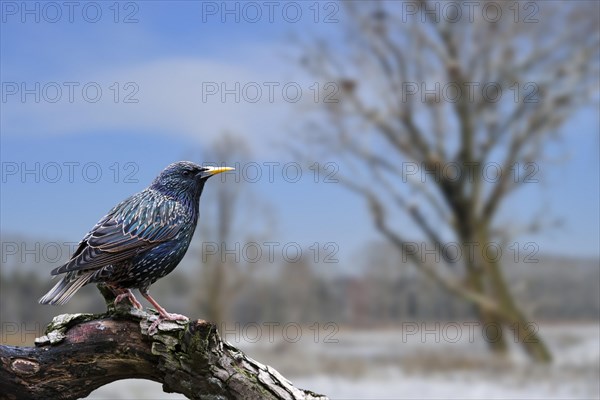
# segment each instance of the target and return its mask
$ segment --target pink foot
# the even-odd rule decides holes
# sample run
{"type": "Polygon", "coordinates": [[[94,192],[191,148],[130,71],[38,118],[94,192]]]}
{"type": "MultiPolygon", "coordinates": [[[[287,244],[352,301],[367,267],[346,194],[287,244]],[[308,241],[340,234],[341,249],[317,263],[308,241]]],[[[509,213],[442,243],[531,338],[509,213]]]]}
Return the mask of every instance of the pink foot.
{"type": "Polygon", "coordinates": [[[127,290],[127,291],[116,296],[114,303],[115,307],[116,307],[118,303],[120,303],[123,299],[128,298],[132,305],[136,308],[141,310],[142,306],[140,302],[138,301],[130,290],[127,290]]]}
{"type": "Polygon", "coordinates": [[[148,335],[152,335],[157,332],[157,328],[162,321],[178,321],[180,320],[185,321],[190,320],[185,316],[178,314],[173,314],[169,313],[153,299],[147,291],[147,290],[144,291],[140,290],[143,296],[155,307],[159,314],[158,318],[152,323],[148,330],[148,335]]]}
{"type": "Polygon", "coordinates": [[[158,327],[161,322],[166,321],[187,321],[190,319],[189,318],[183,315],[171,313],[161,313],[156,320],[152,323],[148,329],[148,333],[151,335],[155,333],[156,333],[158,327]]]}

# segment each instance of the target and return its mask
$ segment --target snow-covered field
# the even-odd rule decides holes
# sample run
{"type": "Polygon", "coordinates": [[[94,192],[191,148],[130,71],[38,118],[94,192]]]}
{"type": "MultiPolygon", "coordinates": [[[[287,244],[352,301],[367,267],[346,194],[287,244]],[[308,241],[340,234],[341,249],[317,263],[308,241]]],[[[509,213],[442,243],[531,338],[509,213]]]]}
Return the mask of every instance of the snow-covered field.
{"type": "MultiPolygon", "coordinates": [[[[252,357],[277,369],[297,386],[325,394],[332,398],[355,399],[535,399],[600,399],[600,327],[599,323],[573,324],[545,324],[539,329],[554,354],[554,362],[548,366],[532,364],[521,354],[516,345],[509,359],[499,360],[490,356],[478,334],[470,334],[468,324],[428,324],[427,330],[411,327],[360,331],[341,329],[326,342],[326,335],[331,332],[320,332],[317,338],[314,331],[304,327],[301,339],[294,343],[284,340],[281,330],[269,335],[265,329],[261,339],[255,342],[255,335],[235,334],[228,335],[228,340],[245,351],[252,357]]],[[[136,380],[127,380],[113,383],[97,390],[89,397],[93,399],[179,399],[183,396],[163,393],[158,383],[136,380]]]]}

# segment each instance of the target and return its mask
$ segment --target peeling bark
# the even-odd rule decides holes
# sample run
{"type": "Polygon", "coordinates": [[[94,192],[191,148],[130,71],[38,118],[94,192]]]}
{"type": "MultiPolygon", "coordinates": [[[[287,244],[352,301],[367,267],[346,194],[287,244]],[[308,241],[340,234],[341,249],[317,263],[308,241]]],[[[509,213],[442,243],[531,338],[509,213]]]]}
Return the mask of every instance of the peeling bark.
{"type": "MultiPolygon", "coordinates": [[[[274,369],[250,358],[241,351],[222,339],[215,325],[201,320],[186,322],[161,322],[155,334],[148,334],[148,329],[156,315],[133,309],[126,310],[110,308],[106,314],[65,314],[55,317],[46,330],[46,335],[36,340],[36,347],[0,346],[0,398],[13,400],[24,399],[75,399],[85,397],[99,387],[117,380],[134,378],[151,380],[162,383],[164,391],[180,393],[191,399],[325,399],[326,397],[307,390],[298,389],[274,369]]],[[[107,305],[112,303],[107,296],[107,305]]]]}

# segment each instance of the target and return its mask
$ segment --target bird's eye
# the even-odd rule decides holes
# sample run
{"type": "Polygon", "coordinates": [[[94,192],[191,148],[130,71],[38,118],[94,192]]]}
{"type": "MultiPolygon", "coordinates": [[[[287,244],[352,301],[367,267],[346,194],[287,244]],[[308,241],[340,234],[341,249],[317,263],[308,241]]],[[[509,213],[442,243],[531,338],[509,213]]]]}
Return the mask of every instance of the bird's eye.
{"type": "Polygon", "coordinates": [[[185,170],[183,172],[184,177],[185,176],[189,176],[190,172],[191,171],[185,170]]]}

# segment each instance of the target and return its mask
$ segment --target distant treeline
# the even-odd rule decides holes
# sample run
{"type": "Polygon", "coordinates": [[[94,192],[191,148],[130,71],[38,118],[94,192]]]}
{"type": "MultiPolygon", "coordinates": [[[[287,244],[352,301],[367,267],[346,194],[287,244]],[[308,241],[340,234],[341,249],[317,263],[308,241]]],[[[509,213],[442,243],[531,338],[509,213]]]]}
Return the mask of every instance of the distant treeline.
{"type": "MultiPolygon", "coordinates": [[[[304,259],[298,262],[263,265],[244,265],[203,262],[189,255],[182,266],[152,287],[152,294],[170,310],[197,318],[204,318],[216,301],[220,301],[221,314],[225,320],[243,323],[273,321],[311,324],[318,321],[360,326],[385,325],[417,320],[466,320],[474,318],[473,310],[469,304],[445,292],[396,256],[383,257],[380,248],[376,256],[359,261],[364,264],[355,274],[321,273],[331,267],[308,262],[304,259]],[[215,268],[223,268],[222,296],[218,299],[209,296],[215,268]]],[[[524,307],[529,317],[539,320],[578,320],[597,319],[600,312],[600,268],[597,260],[541,257],[537,263],[506,264],[505,270],[512,291],[524,307]]],[[[49,276],[50,266],[42,265],[26,268],[21,265],[2,265],[0,287],[2,323],[46,324],[53,315],[69,312],[103,312],[103,302],[95,287],[85,287],[64,307],[51,307],[37,304],[37,300],[53,283],[49,276]]],[[[344,271],[343,266],[338,265],[335,270],[344,271]]]]}

